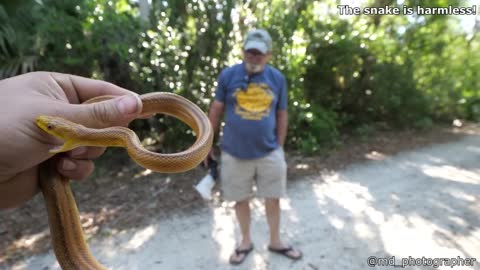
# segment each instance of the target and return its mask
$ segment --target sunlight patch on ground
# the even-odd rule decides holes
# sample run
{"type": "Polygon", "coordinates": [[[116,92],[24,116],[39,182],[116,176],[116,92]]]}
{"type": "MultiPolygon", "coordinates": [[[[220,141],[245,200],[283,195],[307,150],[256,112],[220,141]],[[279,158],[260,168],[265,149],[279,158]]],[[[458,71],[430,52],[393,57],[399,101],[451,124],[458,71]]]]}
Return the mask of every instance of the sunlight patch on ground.
{"type": "Polygon", "coordinates": [[[478,195],[476,199],[476,197],[459,190],[450,190],[449,193],[452,196],[456,198],[461,200],[470,202],[474,203],[477,199],[478,201],[478,195]]]}
{"type": "Polygon", "coordinates": [[[137,173],[134,177],[134,179],[135,179],[146,176],[152,173],[153,172],[149,169],[146,169],[141,172],[137,173]]]}
{"type": "Polygon", "coordinates": [[[29,247],[37,241],[42,238],[48,235],[48,230],[45,230],[45,231],[24,237],[22,237],[19,241],[18,239],[19,245],[17,246],[25,247],[29,247]]]}
{"type": "Polygon", "coordinates": [[[334,201],[344,208],[348,210],[354,214],[360,214],[364,211],[368,211],[370,207],[369,202],[373,200],[372,196],[369,192],[367,188],[357,183],[342,181],[341,182],[341,178],[338,174],[334,174],[325,178],[326,185],[317,185],[315,189],[315,193],[317,194],[317,197],[324,197],[323,200],[328,199],[334,201]]]}
{"type": "Polygon", "coordinates": [[[371,239],[375,237],[375,234],[367,224],[361,222],[357,222],[354,226],[357,237],[358,236],[363,239],[371,239]]]}
{"type": "Polygon", "coordinates": [[[232,251],[235,247],[236,243],[235,234],[234,236],[235,230],[234,215],[233,210],[229,209],[228,205],[224,203],[223,207],[213,208],[213,224],[212,237],[218,244],[219,252],[218,256],[223,261],[228,262],[230,256],[232,251]],[[232,210],[232,213],[227,213],[232,210]]]}
{"type": "Polygon", "coordinates": [[[295,168],[298,169],[306,170],[309,169],[310,166],[308,164],[298,163],[300,164],[296,164],[295,168]]]}
{"type": "MultiPolygon", "coordinates": [[[[284,198],[280,200],[280,205],[282,213],[282,219],[283,215],[287,216],[288,220],[293,224],[301,224],[302,220],[301,217],[299,217],[297,212],[292,205],[292,200],[289,198],[284,198]]],[[[265,218],[265,214],[264,217],[262,218],[265,218]]]]}
{"type": "Polygon", "coordinates": [[[328,219],[329,221],[333,226],[334,227],[339,230],[343,229],[345,225],[345,222],[341,219],[335,216],[329,216],[328,219]]]}
{"type": "Polygon", "coordinates": [[[365,154],[365,158],[372,160],[378,160],[376,161],[384,160],[389,156],[387,156],[379,152],[375,151],[368,152],[370,153],[365,154]]]}
{"type": "MultiPolygon", "coordinates": [[[[314,185],[314,189],[317,196],[320,207],[326,204],[329,200],[333,202],[346,210],[348,215],[353,215],[355,224],[348,224],[352,225],[356,235],[363,239],[372,239],[375,237],[375,233],[370,225],[364,222],[366,221],[381,225],[385,219],[383,213],[377,210],[370,205],[373,200],[372,196],[367,188],[357,183],[342,181],[340,176],[337,174],[333,174],[333,175],[325,177],[326,184],[322,184],[314,185]]],[[[345,216],[332,216],[332,213],[328,213],[327,218],[332,226],[340,230],[344,229],[346,225],[352,221],[345,216]]]]}
{"type": "Polygon", "coordinates": [[[433,177],[440,178],[456,182],[466,183],[473,184],[477,184],[480,180],[479,176],[473,172],[469,171],[459,168],[451,166],[437,166],[425,165],[421,167],[422,171],[427,175],[433,177]]]}
{"type": "MultiPolygon", "coordinates": [[[[431,220],[415,212],[402,213],[397,210],[391,214],[387,214],[384,210],[380,210],[376,204],[376,196],[371,195],[380,191],[373,185],[369,186],[373,190],[356,182],[350,182],[346,175],[336,173],[323,177],[324,183],[312,183],[319,208],[327,221],[338,231],[353,230],[355,236],[361,239],[368,239],[379,244],[385,252],[399,259],[412,257],[419,258],[423,257],[438,258],[468,258],[474,256],[464,250],[479,250],[477,241],[472,241],[472,234],[476,235],[476,239],[480,239],[480,230],[472,230],[470,235],[459,234],[452,230],[437,225],[438,220],[431,220]],[[346,211],[331,211],[332,207],[340,207],[346,211]],[[323,210],[330,208],[330,212],[323,210]]],[[[424,165],[419,168],[427,175],[431,177],[440,178],[461,183],[478,184],[480,180],[477,174],[454,166],[442,166],[424,165]]],[[[456,189],[451,189],[447,192],[453,197],[464,201],[474,203],[478,200],[475,196],[456,189]]],[[[461,218],[452,215],[444,217],[460,227],[468,227],[468,222],[461,218]]],[[[404,202],[394,193],[390,193],[389,197],[391,206],[396,207],[404,202]]],[[[445,204],[439,208],[446,209],[453,207],[445,204]]],[[[441,266],[437,269],[450,269],[449,266],[441,266]]],[[[468,269],[465,267],[455,266],[459,269],[468,269]]]]}
{"type": "MultiPolygon", "coordinates": [[[[255,219],[260,218],[264,216],[265,210],[264,200],[262,198],[261,200],[257,199],[252,199],[250,202],[251,213],[252,219],[255,219]]],[[[232,210],[234,210],[233,207],[232,210]]]]}
{"type": "Polygon", "coordinates": [[[151,239],[155,234],[156,230],[154,226],[149,226],[145,228],[136,232],[130,240],[126,243],[125,248],[130,250],[134,250],[139,248],[151,239]]]}
{"type": "MultiPolygon", "coordinates": [[[[252,268],[251,269],[265,270],[269,269],[268,267],[268,263],[266,263],[265,258],[264,258],[259,254],[254,252],[252,260],[252,265],[251,263],[252,268]]],[[[248,263],[247,261],[246,263],[248,263]]]]}
{"type": "MultiPolygon", "coordinates": [[[[438,258],[455,258],[459,256],[462,258],[467,258],[473,255],[463,252],[463,250],[473,250],[478,249],[468,236],[458,235],[451,231],[442,228],[418,215],[411,215],[407,217],[399,215],[395,215],[391,220],[380,226],[380,232],[386,252],[402,258],[406,258],[413,257],[417,258],[421,257],[438,258]]],[[[441,266],[437,269],[452,269],[448,266],[441,266]]],[[[471,269],[466,267],[457,266],[458,269],[471,269]]]]}
{"type": "MultiPolygon", "coordinates": [[[[32,249],[35,243],[45,237],[49,237],[49,232],[48,230],[44,230],[44,231],[34,234],[24,236],[17,240],[12,243],[12,244],[15,248],[32,249]]],[[[19,266],[15,269],[25,269],[21,267],[23,266],[19,266]]]]}
{"type": "Polygon", "coordinates": [[[448,219],[451,220],[451,221],[459,226],[466,227],[468,226],[467,222],[465,222],[465,220],[456,216],[449,216],[448,219]]]}
{"type": "Polygon", "coordinates": [[[382,238],[387,253],[408,258],[414,254],[423,254],[423,256],[433,255],[438,256],[441,254],[442,248],[435,244],[433,234],[433,232],[438,228],[430,222],[416,215],[412,215],[407,217],[403,215],[395,214],[384,223],[379,228],[381,240],[382,238]]]}

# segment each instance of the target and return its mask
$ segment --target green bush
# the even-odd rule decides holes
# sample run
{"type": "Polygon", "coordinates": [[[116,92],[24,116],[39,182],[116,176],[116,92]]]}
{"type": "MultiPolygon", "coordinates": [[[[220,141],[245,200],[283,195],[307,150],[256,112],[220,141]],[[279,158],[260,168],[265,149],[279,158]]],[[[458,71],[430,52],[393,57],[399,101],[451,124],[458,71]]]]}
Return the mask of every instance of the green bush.
{"type": "MultiPolygon", "coordinates": [[[[6,1],[0,5],[0,79],[35,70],[45,70],[69,73],[106,80],[139,93],[158,91],[174,92],[186,97],[207,111],[212,98],[217,77],[221,69],[242,59],[240,49],[243,37],[251,27],[264,27],[271,33],[274,40],[272,64],[286,75],[289,86],[289,128],[286,147],[313,154],[338,143],[340,132],[352,132],[366,139],[380,126],[384,128],[409,128],[428,129],[437,121],[450,121],[457,118],[480,119],[477,99],[480,95],[480,82],[478,78],[480,67],[480,35],[463,31],[455,17],[445,16],[418,16],[412,21],[403,16],[358,16],[348,20],[324,11],[329,7],[336,8],[336,1],[268,1],[258,0],[242,3],[231,0],[220,2],[214,0],[196,1],[151,1],[151,12],[146,20],[139,17],[138,2],[125,0],[89,0],[44,1],[24,0],[20,1],[6,1]]],[[[187,126],[170,117],[158,116],[152,119],[133,122],[132,126],[141,137],[158,143],[157,148],[168,152],[183,149],[193,141],[193,135],[187,126]]],[[[444,5],[447,1],[429,1],[432,6],[444,5]]]]}
{"type": "Polygon", "coordinates": [[[313,154],[318,153],[333,145],[338,140],[338,131],[336,126],[337,120],[337,116],[334,112],[326,110],[315,104],[302,104],[304,105],[290,106],[290,116],[289,127],[288,144],[306,154],[313,154]]]}

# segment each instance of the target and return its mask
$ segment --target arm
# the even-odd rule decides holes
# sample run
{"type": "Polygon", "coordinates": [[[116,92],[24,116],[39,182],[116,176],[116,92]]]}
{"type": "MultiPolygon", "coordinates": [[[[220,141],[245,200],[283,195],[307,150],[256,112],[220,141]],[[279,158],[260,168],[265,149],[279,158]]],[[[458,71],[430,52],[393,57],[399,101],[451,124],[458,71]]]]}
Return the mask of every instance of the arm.
{"type": "Polygon", "coordinates": [[[277,111],[277,131],[276,129],[278,142],[281,147],[283,147],[286,139],[287,134],[288,122],[288,111],[286,110],[279,110],[281,111],[277,111]]]}
{"type": "MultiPolygon", "coordinates": [[[[224,103],[220,101],[216,100],[214,100],[210,108],[209,115],[209,119],[213,129],[214,135],[214,144],[218,139],[221,121],[222,116],[224,109],[224,103]]],[[[213,147],[210,151],[209,156],[210,158],[214,159],[214,152],[213,147]]],[[[203,163],[205,167],[208,167],[208,156],[204,161],[203,163]]]]}
{"type": "Polygon", "coordinates": [[[209,119],[211,123],[214,132],[215,138],[218,138],[218,136],[220,128],[221,119],[223,114],[224,108],[224,103],[220,101],[216,100],[214,100],[211,106],[209,114],[209,119]]]}
{"type": "Polygon", "coordinates": [[[286,78],[282,76],[282,82],[280,90],[279,101],[277,105],[276,112],[276,128],[278,144],[282,147],[284,147],[285,142],[287,134],[288,122],[288,104],[287,83],[286,78]]]}
{"type": "MultiPolygon", "coordinates": [[[[225,106],[225,94],[226,90],[225,79],[225,70],[223,70],[219,76],[218,81],[218,85],[215,92],[215,97],[211,105],[209,113],[209,119],[213,129],[214,135],[214,145],[218,138],[221,125],[221,121],[223,114],[225,106]]],[[[214,146],[210,151],[209,156],[204,161],[204,165],[208,168],[208,159],[210,158],[215,159],[214,154],[214,146]]]]}

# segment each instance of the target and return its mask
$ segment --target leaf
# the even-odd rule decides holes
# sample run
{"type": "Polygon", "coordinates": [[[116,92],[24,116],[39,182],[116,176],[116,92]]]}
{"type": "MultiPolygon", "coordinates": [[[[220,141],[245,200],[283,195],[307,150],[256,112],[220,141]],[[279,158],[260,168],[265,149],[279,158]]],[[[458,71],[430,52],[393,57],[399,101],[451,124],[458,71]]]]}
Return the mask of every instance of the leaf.
{"type": "Polygon", "coordinates": [[[8,54],[7,46],[6,44],[6,40],[2,34],[4,33],[0,32],[0,55],[2,55],[7,56],[8,54]]]}
{"type": "Polygon", "coordinates": [[[6,11],[3,6],[0,5],[0,20],[5,21],[9,20],[8,19],[8,15],[6,11]]]}

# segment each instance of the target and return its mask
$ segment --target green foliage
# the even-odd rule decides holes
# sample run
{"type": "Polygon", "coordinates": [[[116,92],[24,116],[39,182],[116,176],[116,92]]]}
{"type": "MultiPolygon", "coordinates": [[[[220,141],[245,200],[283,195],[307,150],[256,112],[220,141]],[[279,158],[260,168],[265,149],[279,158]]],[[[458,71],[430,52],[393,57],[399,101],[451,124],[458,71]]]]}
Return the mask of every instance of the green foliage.
{"type": "Polygon", "coordinates": [[[289,132],[288,137],[290,140],[290,145],[307,154],[312,154],[321,152],[326,147],[336,142],[339,134],[338,135],[337,125],[338,117],[334,112],[326,110],[319,106],[313,106],[310,104],[298,104],[298,102],[294,102],[290,107],[289,111],[291,115],[289,132]]]}
{"type": "MultiPolygon", "coordinates": [[[[23,0],[6,2],[0,6],[0,79],[35,70],[47,70],[69,73],[106,80],[139,93],[158,91],[172,92],[185,96],[207,111],[215,89],[217,76],[222,69],[241,60],[241,46],[243,37],[252,27],[264,27],[271,33],[274,40],[272,64],[286,75],[289,86],[289,130],[287,146],[313,155],[339,142],[340,133],[351,132],[367,139],[378,127],[429,129],[437,121],[450,121],[457,118],[480,119],[480,83],[478,79],[480,67],[480,42],[478,34],[480,23],[472,30],[463,29],[458,18],[453,16],[354,16],[347,18],[337,16],[337,1],[273,1],[255,0],[243,2],[228,0],[221,2],[213,0],[197,1],[151,0],[151,10],[147,20],[141,19],[136,1],[120,0],[92,0],[44,1],[23,0]]],[[[168,152],[186,148],[195,138],[187,126],[170,117],[157,116],[149,120],[135,121],[132,126],[142,138],[148,138],[162,150],[168,152]]],[[[426,6],[462,5],[462,1],[433,0],[420,4],[426,6]]],[[[412,6],[419,5],[418,1],[405,1],[403,5],[412,6]]],[[[365,1],[369,5],[379,5],[379,1],[365,1]]],[[[388,1],[381,4],[397,5],[396,1],[388,1]]]]}
{"type": "Polygon", "coordinates": [[[31,29],[34,21],[28,15],[28,11],[25,6],[19,7],[16,11],[16,16],[9,16],[5,8],[0,4],[0,79],[13,76],[17,74],[33,71],[35,68],[38,57],[35,53],[36,53],[37,48],[35,44],[31,29]],[[21,28],[19,32],[17,28],[21,28]]]}
{"type": "Polygon", "coordinates": [[[92,48],[89,43],[83,28],[83,22],[87,15],[83,10],[84,6],[81,1],[59,1],[47,0],[35,6],[39,13],[35,23],[36,41],[40,50],[38,65],[38,70],[47,70],[60,71],[85,76],[91,75],[91,69],[93,62],[92,48]]]}
{"type": "Polygon", "coordinates": [[[363,124],[358,126],[353,130],[353,133],[354,135],[359,137],[361,140],[365,141],[375,132],[375,128],[373,125],[367,124],[363,124]]]}

